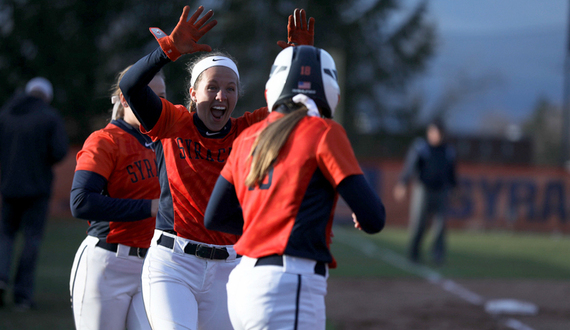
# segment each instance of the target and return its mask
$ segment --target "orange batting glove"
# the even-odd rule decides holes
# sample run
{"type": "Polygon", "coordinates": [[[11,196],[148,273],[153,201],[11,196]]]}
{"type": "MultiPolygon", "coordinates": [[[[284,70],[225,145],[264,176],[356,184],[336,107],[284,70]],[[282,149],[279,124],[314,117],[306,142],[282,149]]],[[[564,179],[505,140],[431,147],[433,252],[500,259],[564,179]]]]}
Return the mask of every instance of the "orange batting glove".
{"type": "Polygon", "coordinates": [[[304,9],[298,9],[298,8],[294,10],[294,15],[290,15],[288,19],[288,24],[287,28],[288,32],[288,42],[282,41],[278,41],[277,43],[280,47],[284,49],[290,46],[303,45],[307,45],[314,46],[314,29],[315,19],[311,17],[308,21],[307,25],[306,13],[304,9]]]}
{"type": "Polygon", "coordinates": [[[175,61],[183,54],[187,54],[202,51],[208,52],[212,50],[210,46],[205,44],[197,44],[199,39],[216,25],[217,21],[213,20],[205,24],[214,14],[212,10],[208,11],[201,19],[197,20],[204,10],[201,5],[192,16],[188,20],[188,15],[190,10],[190,6],[185,6],[178,23],[170,35],[166,35],[160,28],[153,27],[149,28],[150,32],[154,35],[162,49],[171,61],[175,61]]]}

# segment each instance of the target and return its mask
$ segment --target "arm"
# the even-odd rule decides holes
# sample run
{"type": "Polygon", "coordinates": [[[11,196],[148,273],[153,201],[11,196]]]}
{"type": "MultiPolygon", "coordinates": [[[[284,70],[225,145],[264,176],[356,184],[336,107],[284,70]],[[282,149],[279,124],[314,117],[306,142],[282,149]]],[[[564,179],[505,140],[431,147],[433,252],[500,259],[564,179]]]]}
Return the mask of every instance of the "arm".
{"type": "Polygon", "coordinates": [[[397,202],[401,202],[404,198],[407,192],[407,186],[413,175],[415,175],[417,169],[417,165],[419,158],[419,151],[420,143],[424,143],[420,140],[418,140],[413,143],[408,152],[405,160],[403,169],[394,188],[393,192],[394,198],[397,202]]]}
{"type": "Polygon", "coordinates": [[[457,174],[456,170],[457,164],[457,156],[454,148],[448,146],[448,153],[450,153],[449,157],[450,165],[450,169],[449,178],[448,178],[451,188],[456,188],[457,186],[457,174]]]}
{"type": "Polygon", "coordinates": [[[83,170],[79,170],[75,172],[70,197],[70,206],[73,217],[88,220],[127,222],[141,220],[148,218],[152,216],[151,209],[152,200],[144,199],[122,199],[109,197],[101,194],[106,189],[107,181],[104,177],[94,172],[83,170]]]}
{"type": "Polygon", "coordinates": [[[189,19],[190,6],[185,6],[178,23],[170,35],[166,35],[160,28],[149,28],[161,47],[140,60],[125,74],[120,83],[120,88],[131,108],[147,132],[152,129],[160,117],[162,109],[162,104],[160,99],[147,85],[164,65],[171,61],[175,61],[179,56],[200,51],[211,51],[211,46],[196,43],[200,38],[218,23],[215,19],[206,23],[214,14],[211,10],[198,20],[204,9],[201,5],[189,19]]]}
{"type": "Polygon", "coordinates": [[[371,234],[376,233],[382,230],[385,224],[386,215],[384,205],[376,193],[372,189],[362,174],[349,176],[339,183],[337,190],[342,197],[355,214],[361,229],[367,233],[371,234]]]}
{"type": "Polygon", "coordinates": [[[412,145],[407,153],[403,169],[399,177],[399,182],[404,184],[408,184],[413,175],[416,173],[417,167],[417,163],[419,159],[419,153],[420,143],[424,142],[420,140],[416,140],[412,145]]]}
{"type": "Polygon", "coordinates": [[[159,96],[156,95],[148,85],[154,77],[167,63],[171,62],[161,48],[157,48],[152,52],[135,63],[125,74],[120,82],[120,88],[126,100],[143,127],[148,131],[154,127],[160,117],[162,110],[162,102],[159,96]]]}
{"type": "Polygon", "coordinates": [[[235,187],[222,176],[220,175],[216,183],[205,212],[204,221],[205,227],[210,230],[215,230],[237,235],[242,235],[244,222],[242,210],[236,194],[235,187]]]}

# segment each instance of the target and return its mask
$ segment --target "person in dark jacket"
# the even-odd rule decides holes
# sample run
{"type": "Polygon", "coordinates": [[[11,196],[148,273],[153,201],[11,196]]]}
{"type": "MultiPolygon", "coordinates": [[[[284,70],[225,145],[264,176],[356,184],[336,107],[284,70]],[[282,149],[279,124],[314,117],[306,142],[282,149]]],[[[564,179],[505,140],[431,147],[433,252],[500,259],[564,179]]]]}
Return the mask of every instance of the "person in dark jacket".
{"type": "Polygon", "coordinates": [[[433,255],[433,261],[438,265],[443,264],[445,257],[445,242],[446,222],[445,217],[449,194],[450,190],[456,186],[456,156],[455,149],[444,141],[445,133],[443,122],[439,120],[435,120],[428,125],[426,132],[427,139],[419,138],[413,143],[408,152],[403,170],[394,189],[394,196],[397,201],[402,201],[407,193],[407,186],[412,179],[416,179],[411,198],[410,213],[410,228],[409,259],[413,262],[420,262],[420,246],[428,224],[431,217],[433,217],[434,232],[433,255]]]}
{"type": "Polygon", "coordinates": [[[53,96],[52,84],[45,78],[37,77],[28,81],[24,94],[16,96],[4,106],[0,112],[0,185],[0,192],[2,196],[2,205],[0,227],[0,307],[4,304],[3,296],[8,286],[16,233],[21,229],[24,237],[24,245],[19,260],[15,277],[13,294],[16,307],[24,310],[33,307],[34,278],[38,253],[48,212],[48,206],[51,193],[53,175],[52,166],[64,158],[68,149],[68,140],[61,117],[49,104],[53,96]]]}

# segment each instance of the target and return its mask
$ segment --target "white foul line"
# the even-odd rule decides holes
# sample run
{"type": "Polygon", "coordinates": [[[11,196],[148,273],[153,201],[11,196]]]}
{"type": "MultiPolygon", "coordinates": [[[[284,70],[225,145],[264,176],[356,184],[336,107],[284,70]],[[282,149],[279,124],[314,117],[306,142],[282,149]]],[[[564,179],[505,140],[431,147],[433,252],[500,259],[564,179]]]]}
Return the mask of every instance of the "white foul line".
{"type": "MultiPolygon", "coordinates": [[[[377,246],[369,240],[360,238],[352,239],[348,236],[352,235],[349,231],[337,225],[334,230],[334,238],[361,251],[370,258],[378,258],[387,263],[400,269],[423,278],[432,284],[439,285],[443,290],[447,291],[472,304],[478,306],[484,305],[486,299],[480,295],[449,279],[445,279],[440,273],[426,266],[413,263],[399,254],[391,250],[377,246]]],[[[504,325],[515,330],[535,330],[516,319],[510,318],[504,322],[504,325]]]]}

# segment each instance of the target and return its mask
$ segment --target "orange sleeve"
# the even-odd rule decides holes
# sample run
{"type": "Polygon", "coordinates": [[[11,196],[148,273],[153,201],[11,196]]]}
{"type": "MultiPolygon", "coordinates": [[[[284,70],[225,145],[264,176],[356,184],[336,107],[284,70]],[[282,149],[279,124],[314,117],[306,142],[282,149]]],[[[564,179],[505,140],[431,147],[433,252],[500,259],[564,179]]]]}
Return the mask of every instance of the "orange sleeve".
{"type": "Polygon", "coordinates": [[[328,120],[331,125],[325,132],[322,137],[317,148],[317,160],[320,168],[330,182],[336,187],[342,180],[351,175],[363,174],[355,156],[349,140],[343,127],[332,120],[328,120]]]}
{"type": "Polygon", "coordinates": [[[117,146],[110,134],[102,131],[96,131],[89,136],[85,142],[82,149],[78,153],[76,159],[77,161],[76,170],[85,170],[97,173],[108,179],[114,170],[116,162],[116,157],[118,150],[117,146]]]}
{"type": "Polygon", "coordinates": [[[154,141],[175,136],[181,128],[185,127],[188,120],[192,120],[192,114],[182,105],[175,105],[165,99],[162,99],[162,111],[158,121],[151,130],[147,131],[140,125],[140,129],[143,134],[147,134],[154,141]]]}

